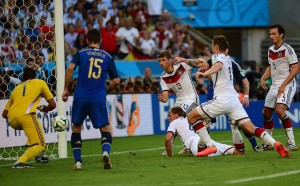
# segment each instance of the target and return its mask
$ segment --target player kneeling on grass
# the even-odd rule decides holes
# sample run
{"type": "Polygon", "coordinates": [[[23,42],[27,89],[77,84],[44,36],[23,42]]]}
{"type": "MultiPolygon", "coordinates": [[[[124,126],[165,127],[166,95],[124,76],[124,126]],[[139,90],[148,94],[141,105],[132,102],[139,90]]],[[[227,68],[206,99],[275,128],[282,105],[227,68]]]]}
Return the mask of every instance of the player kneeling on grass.
{"type": "Polygon", "coordinates": [[[56,106],[53,96],[47,85],[44,80],[35,79],[36,73],[33,69],[29,68],[24,68],[23,83],[19,84],[14,90],[11,95],[2,113],[2,117],[7,119],[11,127],[18,130],[24,130],[25,134],[28,139],[26,143],[29,147],[21,157],[17,161],[11,168],[34,168],[32,165],[26,164],[26,162],[36,157],[45,151],[45,144],[44,131],[36,115],[36,111],[37,107],[40,111],[47,113],[49,111],[53,110],[56,106]],[[48,106],[38,107],[41,97],[44,97],[48,103],[48,106]]]}
{"type": "MultiPolygon", "coordinates": [[[[181,107],[175,106],[170,109],[168,117],[170,124],[167,131],[165,142],[165,146],[168,158],[173,156],[172,150],[172,146],[175,135],[176,134],[179,136],[185,147],[190,150],[191,155],[195,156],[195,154],[205,149],[206,147],[204,143],[202,142],[200,137],[195,133],[193,129],[190,129],[190,126],[185,116],[185,113],[181,107]]],[[[245,153],[244,141],[240,133],[238,132],[233,133],[233,139],[236,147],[230,145],[222,144],[212,140],[214,145],[217,147],[217,152],[208,155],[210,156],[225,155],[240,155],[245,153]]]]}

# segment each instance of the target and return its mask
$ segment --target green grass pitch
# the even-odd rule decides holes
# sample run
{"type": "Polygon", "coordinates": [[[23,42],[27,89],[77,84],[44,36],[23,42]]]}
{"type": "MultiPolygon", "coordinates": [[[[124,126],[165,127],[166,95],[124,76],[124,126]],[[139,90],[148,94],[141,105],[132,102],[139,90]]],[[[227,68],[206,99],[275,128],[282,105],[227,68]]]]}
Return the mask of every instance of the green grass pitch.
{"type": "MultiPolygon", "coordinates": [[[[139,185],[199,185],[261,185],[265,186],[270,185],[274,186],[281,185],[300,185],[300,150],[291,152],[291,157],[286,159],[281,158],[275,151],[267,151],[259,153],[254,153],[248,140],[245,137],[246,153],[244,156],[222,156],[201,158],[197,157],[184,156],[177,154],[183,147],[177,138],[174,149],[174,157],[170,158],[160,155],[164,150],[164,135],[154,135],[152,136],[146,136],[115,138],[113,140],[112,151],[111,155],[113,166],[111,170],[104,170],[102,165],[100,140],[93,140],[83,141],[83,170],[79,171],[73,171],[73,166],[74,162],[69,143],[68,146],[69,150],[68,154],[69,158],[63,159],[54,159],[46,164],[38,164],[34,162],[29,162],[37,168],[33,169],[20,169],[16,170],[11,168],[13,161],[0,160],[0,185],[7,186],[12,186],[19,185],[23,186],[30,185],[40,185],[44,186],[51,185],[112,185],[116,186],[139,185]]],[[[221,132],[211,132],[211,137],[217,141],[228,144],[232,144],[230,131],[223,131],[221,132]]],[[[283,129],[275,129],[273,133],[274,137],[285,144],[286,138],[283,129]]],[[[296,140],[300,146],[300,128],[294,128],[294,132],[296,140]]],[[[263,142],[257,139],[259,146],[263,142]]]]}

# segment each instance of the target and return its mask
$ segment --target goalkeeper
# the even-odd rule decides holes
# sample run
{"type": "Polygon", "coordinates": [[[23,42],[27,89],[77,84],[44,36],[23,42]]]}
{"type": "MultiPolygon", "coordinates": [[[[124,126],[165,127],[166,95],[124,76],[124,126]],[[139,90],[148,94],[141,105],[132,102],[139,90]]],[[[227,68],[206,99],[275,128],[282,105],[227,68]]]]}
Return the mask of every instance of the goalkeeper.
{"type": "Polygon", "coordinates": [[[56,104],[54,100],[53,96],[47,85],[43,80],[35,79],[36,75],[35,71],[30,68],[25,68],[23,76],[23,83],[19,84],[14,90],[11,95],[3,111],[2,116],[3,118],[7,119],[11,127],[17,130],[24,130],[25,134],[28,139],[26,143],[29,147],[21,157],[17,161],[11,168],[34,168],[34,166],[24,163],[30,160],[41,154],[45,149],[45,143],[44,132],[39,120],[38,119],[36,113],[36,109],[46,113],[56,108],[56,104]],[[43,96],[49,104],[46,106],[42,106],[38,107],[42,96],[43,96]]]}

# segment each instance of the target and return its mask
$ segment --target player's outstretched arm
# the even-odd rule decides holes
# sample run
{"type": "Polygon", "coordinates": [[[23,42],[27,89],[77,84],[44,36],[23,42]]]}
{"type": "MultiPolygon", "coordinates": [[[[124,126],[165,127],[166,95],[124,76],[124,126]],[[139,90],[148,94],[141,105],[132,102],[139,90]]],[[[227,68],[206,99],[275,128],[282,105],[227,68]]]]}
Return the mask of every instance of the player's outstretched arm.
{"type": "Polygon", "coordinates": [[[47,99],[48,105],[46,106],[47,105],[42,105],[36,108],[42,112],[48,113],[50,111],[56,108],[56,103],[53,98],[48,100],[47,99]]]}
{"type": "Polygon", "coordinates": [[[205,72],[197,71],[198,72],[194,75],[197,77],[201,76],[205,77],[210,76],[210,75],[215,73],[219,71],[223,68],[223,64],[220,62],[216,62],[210,69],[205,72]]]}
{"type": "Polygon", "coordinates": [[[174,142],[174,134],[171,132],[167,132],[165,140],[165,146],[167,154],[168,157],[172,157],[173,155],[172,150],[172,146],[174,142]]]}

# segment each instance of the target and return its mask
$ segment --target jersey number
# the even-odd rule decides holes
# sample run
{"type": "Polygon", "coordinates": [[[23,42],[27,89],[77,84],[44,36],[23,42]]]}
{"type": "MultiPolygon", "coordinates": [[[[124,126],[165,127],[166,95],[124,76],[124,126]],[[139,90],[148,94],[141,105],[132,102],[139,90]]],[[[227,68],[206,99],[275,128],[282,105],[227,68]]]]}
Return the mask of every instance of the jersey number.
{"type": "Polygon", "coordinates": [[[178,89],[182,89],[182,87],[180,83],[177,83],[176,85],[178,89]]]}
{"type": "Polygon", "coordinates": [[[96,59],[92,57],[92,58],[89,59],[90,63],[89,71],[88,74],[88,78],[90,78],[99,79],[101,75],[102,67],[101,69],[100,63],[103,63],[103,60],[98,58],[96,58],[96,59]],[[96,68],[93,68],[94,67],[96,68]]]}

